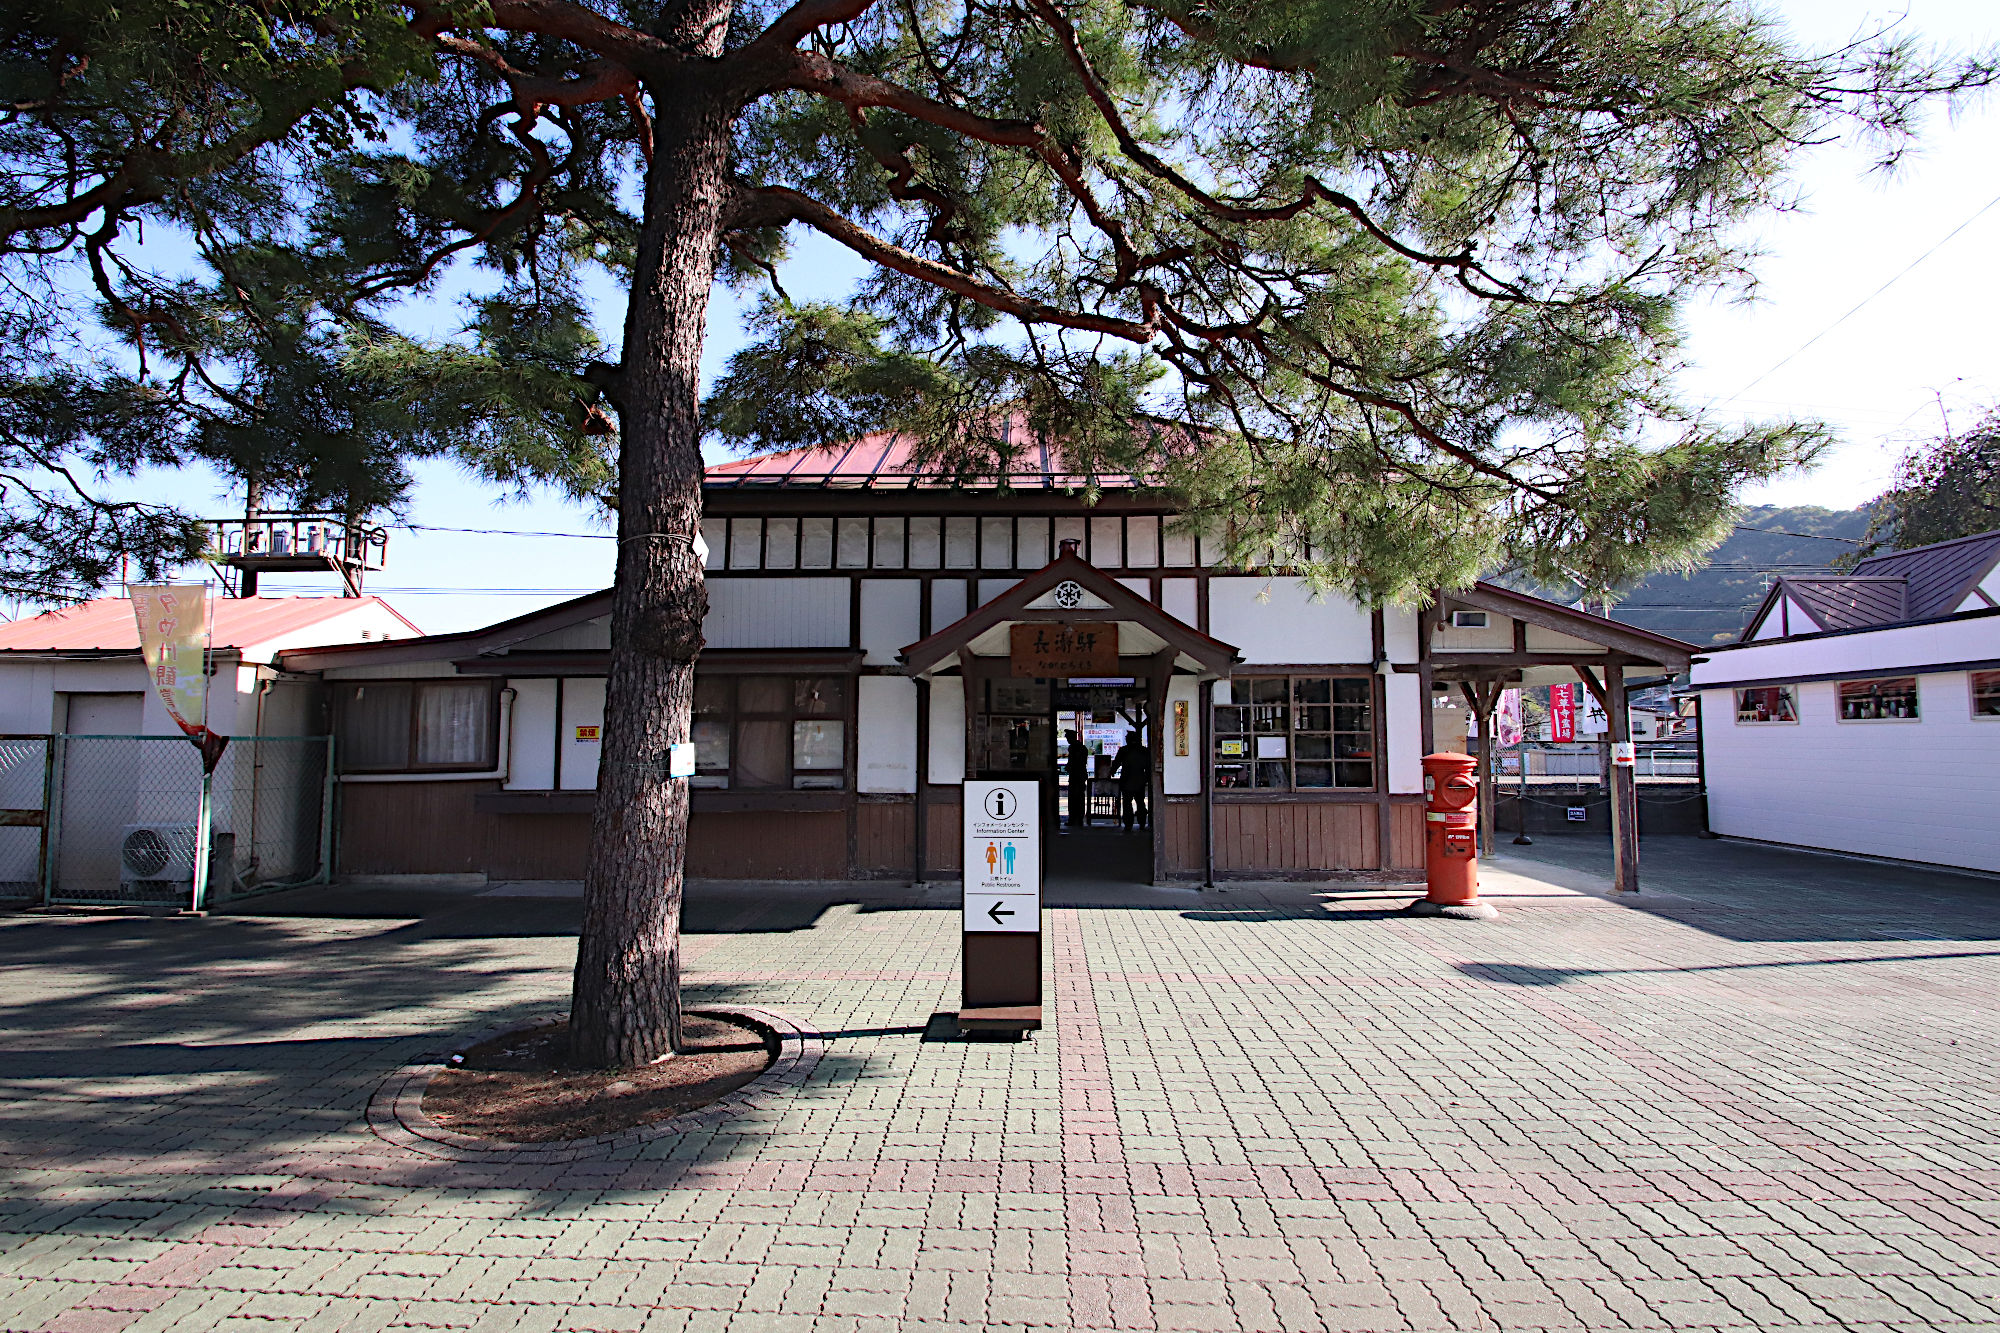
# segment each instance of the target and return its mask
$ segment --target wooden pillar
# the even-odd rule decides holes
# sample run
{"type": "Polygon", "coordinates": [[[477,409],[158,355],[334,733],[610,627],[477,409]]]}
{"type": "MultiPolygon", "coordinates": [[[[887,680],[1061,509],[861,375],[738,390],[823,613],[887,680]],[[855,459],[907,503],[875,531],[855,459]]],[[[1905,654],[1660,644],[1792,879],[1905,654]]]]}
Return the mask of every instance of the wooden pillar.
{"type": "Polygon", "coordinates": [[[1614,889],[1619,892],[1638,892],[1639,838],[1634,764],[1616,762],[1616,752],[1631,745],[1630,717],[1622,662],[1607,665],[1605,687],[1609,732],[1614,748],[1614,761],[1610,766],[1609,783],[1614,861],[1613,875],[1614,889]]]}
{"type": "Polygon", "coordinates": [[[1606,713],[1608,741],[1604,742],[1607,793],[1609,798],[1614,859],[1612,888],[1617,892],[1638,892],[1638,817],[1633,766],[1612,763],[1616,746],[1630,743],[1630,722],[1624,678],[1624,662],[1616,657],[1607,657],[1602,682],[1588,665],[1577,664],[1577,674],[1606,713]]]}
{"type": "Polygon", "coordinates": [[[1498,681],[1463,681],[1461,689],[1476,719],[1480,743],[1476,772],[1479,788],[1478,815],[1478,851],[1482,856],[1491,849],[1495,835],[1495,787],[1493,719],[1503,685],[1498,681]]]}
{"type": "Polygon", "coordinates": [[[1154,656],[1149,669],[1147,698],[1149,715],[1147,745],[1150,762],[1147,817],[1149,839],[1152,850],[1152,884],[1164,883],[1164,834],[1165,822],[1164,764],[1168,753],[1170,722],[1167,716],[1169,687],[1177,654],[1173,648],[1167,648],[1154,656]]]}
{"type": "Polygon", "coordinates": [[[923,886],[927,879],[927,835],[928,807],[925,793],[928,782],[931,696],[931,680],[921,676],[916,682],[917,709],[916,730],[916,767],[913,800],[914,821],[912,887],[923,886]]]}

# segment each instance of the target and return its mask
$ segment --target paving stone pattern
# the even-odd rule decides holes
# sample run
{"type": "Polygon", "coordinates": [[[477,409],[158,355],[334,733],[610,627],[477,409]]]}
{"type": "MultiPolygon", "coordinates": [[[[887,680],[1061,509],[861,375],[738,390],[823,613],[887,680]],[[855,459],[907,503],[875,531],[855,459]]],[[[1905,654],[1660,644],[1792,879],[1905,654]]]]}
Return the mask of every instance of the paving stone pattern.
{"type": "Polygon", "coordinates": [[[449,1051],[455,1037],[561,1005],[573,954],[574,902],[381,889],[299,894],[209,921],[14,917],[0,924],[0,1330],[141,1333],[164,1329],[873,1330],[1058,1328],[1171,1330],[1773,1328],[2000,1329],[2000,1159],[1994,1001],[2000,965],[2000,885],[1943,876],[1891,883],[1801,856],[1745,868],[1741,854],[1689,843],[1678,876],[1702,890],[1630,907],[1589,895],[1589,865],[1496,863],[1503,915],[1493,923],[1399,918],[1402,894],[1273,886],[1222,893],[1076,887],[1044,919],[1053,1027],[1021,1044],[924,1040],[932,1014],[955,1007],[958,916],[948,896],[876,886],[698,888],[690,938],[692,999],[769,1008],[823,1035],[823,1052],[804,1085],[740,1116],[559,1160],[441,1161],[375,1135],[363,1112],[394,1070],[449,1051]]]}

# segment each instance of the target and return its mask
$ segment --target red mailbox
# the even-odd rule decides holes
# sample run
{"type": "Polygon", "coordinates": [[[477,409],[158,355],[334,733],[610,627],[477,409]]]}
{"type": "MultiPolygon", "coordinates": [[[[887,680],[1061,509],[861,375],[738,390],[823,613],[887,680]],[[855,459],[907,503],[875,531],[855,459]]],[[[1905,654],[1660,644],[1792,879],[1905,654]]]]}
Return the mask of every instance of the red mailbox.
{"type": "Polygon", "coordinates": [[[1424,770],[1426,847],[1425,859],[1427,891],[1425,902],[1442,906],[1466,906],[1476,903],[1478,897],[1477,848],[1477,812],[1478,782],[1474,774],[1477,762],[1468,755],[1447,752],[1426,755],[1421,762],[1424,770]]]}

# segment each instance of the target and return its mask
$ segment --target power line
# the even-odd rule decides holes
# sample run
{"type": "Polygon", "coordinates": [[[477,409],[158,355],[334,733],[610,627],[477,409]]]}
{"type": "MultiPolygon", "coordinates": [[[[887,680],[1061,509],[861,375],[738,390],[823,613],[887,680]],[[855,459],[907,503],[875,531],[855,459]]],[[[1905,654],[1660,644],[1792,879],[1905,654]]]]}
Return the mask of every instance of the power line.
{"type": "Polygon", "coordinates": [[[1839,541],[1855,545],[1862,545],[1862,540],[1824,534],[1807,534],[1771,529],[1762,529],[1738,523],[1732,526],[1738,531],[1753,532],[1807,539],[1839,541]]]}
{"type": "Polygon", "coordinates": [[[1716,400],[1716,404],[1731,402],[1764,381],[1881,295],[2000,202],[2000,194],[1996,196],[1871,293],[1792,352],[1727,398],[1716,400]]]}
{"type": "Polygon", "coordinates": [[[387,526],[416,531],[439,532],[481,535],[500,535],[520,537],[561,538],[603,540],[615,540],[615,534],[603,533],[582,533],[522,530],[507,530],[398,523],[387,526]]]}

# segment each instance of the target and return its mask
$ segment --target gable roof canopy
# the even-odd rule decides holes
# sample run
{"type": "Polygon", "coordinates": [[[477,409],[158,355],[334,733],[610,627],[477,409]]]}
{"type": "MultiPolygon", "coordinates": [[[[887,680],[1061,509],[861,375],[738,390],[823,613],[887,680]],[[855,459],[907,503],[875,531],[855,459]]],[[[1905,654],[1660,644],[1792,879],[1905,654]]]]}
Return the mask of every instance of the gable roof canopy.
{"type": "Polygon", "coordinates": [[[1503,680],[1530,685],[1566,683],[1576,677],[1577,668],[1620,668],[1620,675],[1673,675],[1689,669],[1696,645],[1482,580],[1471,587],[1442,593],[1438,606],[1439,615],[1455,609],[1480,610],[1509,618],[1517,627],[1512,644],[1487,647],[1433,647],[1429,656],[1433,678],[1440,681],[1503,680]],[[1546,632],[1531,636],[1531,628],[1546,632]]]}
{"type": "Polygon", "coordinates": [[[1236,649],[1182,622],[1102,572],[1071,550],[1065,550],[1055,560],[956,622],[903,649],[899,656],[906,674],[924,678],[967,657],[1003,657],[1009,655],[1011,624],[1086,620],[1118,623],[1120,656],[1151,656],[1171,650],[1175,668],[1206,676],[1226,675],[1240,656],[1236,649]],[[1073,581],[1080,595],[1066,606],[1058,603],[1057,589],[1073,581]]]}

